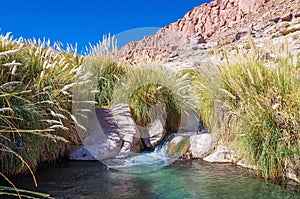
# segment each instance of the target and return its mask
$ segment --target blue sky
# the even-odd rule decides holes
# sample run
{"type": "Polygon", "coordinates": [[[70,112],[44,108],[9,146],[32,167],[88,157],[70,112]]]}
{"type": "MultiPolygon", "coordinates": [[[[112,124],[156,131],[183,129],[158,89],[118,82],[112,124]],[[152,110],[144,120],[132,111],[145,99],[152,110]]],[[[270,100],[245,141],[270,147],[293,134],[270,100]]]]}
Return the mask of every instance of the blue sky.
{"type": "Polygon", "coordinates": [[[42,38],[51,39],[51,41],[60,41],[65,44],[68,43],[73,44],[77,43],[80,49],[89,43],[94,44],[100,40],[104,34],[110,33],[113,35],[133,29],[138,30],[126,32],[128,34],[122,34],[122,38],[127,37],[127,40],[134,40],[145,35],[154,33],[159,28],[176,21],[192,8],[210,0],[165,0],[139,1],[135,0],[121,1],[112,0],[108,1],[94,0],[53,0],[49,1],[11,0],[1,1],[0,23],[1,35],[11,31],[14,37],[37,38],[42,38]],[[135,29],[143,27],[156,27],[145,29],[135,29]]]}

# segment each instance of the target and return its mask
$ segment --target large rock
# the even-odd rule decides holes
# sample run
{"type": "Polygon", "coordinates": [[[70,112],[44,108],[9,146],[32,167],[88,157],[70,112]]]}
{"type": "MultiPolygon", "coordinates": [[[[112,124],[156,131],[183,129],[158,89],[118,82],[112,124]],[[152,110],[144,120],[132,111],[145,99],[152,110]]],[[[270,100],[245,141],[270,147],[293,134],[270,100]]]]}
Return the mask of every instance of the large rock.
{"type": "Polygon", "coordinates": [[[290,168],[287,168],[286,175],[287,178],[292,180],[300,184],[300,177],[298,173],[297,175],[297,171],[296,173],[293,169],[290,168]]]}
{"type": "Polygon", "coordinates": [[[192,111],[188,112],[190,113],[182,112],[180,119],[180,125],[178,131],[178,133],[191,132],[196,132],[198,130],[199,126],[199,122],[200,120],[199,115],[196,111],[190,112],[192,111]]]}
{"type": "Polygon", "coordinates": [[[188,150],[190,146],[189,137],[183,136],[176,136],[169,142],[168,147],[168,152],[170,157],[175,156],[180,157],[184,157],[188,150]]]}
{"type": "Polygon", "coordinates": [[[183,158],[192,159],[199,159],[203,158],[212,150],[213,144],[213,139],[211,135],[207,133],[202,133],[204,134],[184,135],[186,134],[175,136],[169,143],[168,147],[169,151],[169,155],[173,156],[172,155],[176,154],[181,157],[183,158]]]}
{"type": "Polygon", "coordinates": [[[205,133],[204,134],[194,135],[190,137],[190,143],[189,152],[192,158],[196,158],[197,159],[205,157],[212,149],[213,147],[213,139],[211,135],[212,134],[205,133]]]}
{"type": "Polygon", "coordinates": [[[113,158],[117,157],[118,158],[126,157],[140,152],[144,149],[152,149],[160,143],[166,135],[166,132],[164,124],[160,119],[156,119],[146,127],[141,127],[136,125],[132,117],[129,105],[125,104],[121,104],[110,108],[96,108],[95,112],[89,117],[87,132],[80,136],[84,145],[75,149],[69,155],[70,160],[94,160],[95,158],[99,160],[113,158]]]}
{"type": "MultiPolygon", "coordinates": [[[[112,120],[113,122],[117,127],[117,129],[112,129],[116,132],[111,132],[113,133],[117,132],[118,136],[122,139],[123,144],[120,151],[118,155],[118,157],[125,157],[129,155],[131,153],[137,153],[141,151],[142,147],[140,140],[140,134],[134,120],[133,119],[129,105],[125,104],[120,104],[110,109],[112,114],[112,118],[102,118],[98,117],[98,121],[99,119],[103,122],[103,119],[108,120],[112,120]]],[[[105,125],[105,122],[102,124],[105,125]]]]}
{"type": "Polygon", "coordinates": [[[165,130],[163,122],[159,119],[156,119],[146,127],[144,127],[138,126],[139,132],[140,130],[141,139],[143,143],[148,149],[152,149],[160,143],[166,135],[166,130],[165,130]]]}
{"type": "Polygon", "coordinates": [[[77,149],[70,154],[70,158],[74,160],[89,160],[88,157],[94,157],[99,160],[110,158],[121,157],[125,157],[131,155],[129,154],[140,152],[142,148],[142,144],[140,140],[140,135],[131,114],[130,107],[126,104],[121,104],[111,108],[96,108],[95,112],[91,114],[89,118],[87,130],[84,135],[80,136],[84,145],[84,146],[77,149]],[[87,155],[86,149],[90,152],[92,156],[87,155]]]}

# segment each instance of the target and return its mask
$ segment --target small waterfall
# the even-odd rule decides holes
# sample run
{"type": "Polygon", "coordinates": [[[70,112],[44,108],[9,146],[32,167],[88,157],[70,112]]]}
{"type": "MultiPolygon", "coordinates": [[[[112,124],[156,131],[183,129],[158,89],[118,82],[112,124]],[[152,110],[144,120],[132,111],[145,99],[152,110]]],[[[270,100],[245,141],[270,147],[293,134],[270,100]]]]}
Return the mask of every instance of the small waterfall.
{"type": "Polygon", "coordinates": [[[141,173],[154,171],[169,165],[170,164],[178,159],[178,157],[169,157],[168,152],[168,145],[170,138],[168,137],[168,138],[163,140],[155,149],[154,151],[145,151],[139,154],[130,157],[124,158],[120,158],[105,160],[103,163],[107,165],[108,169],[113,169],[131,173],[141,173]]]}
{"type": "Polygon", "coordinates": [[[166,136],[154,150],[154,153],[158,153],[162,155],[168,155],[168,145],[171,140],[175,137],[175,134],[171,134],[171,135],[166,136]]]}

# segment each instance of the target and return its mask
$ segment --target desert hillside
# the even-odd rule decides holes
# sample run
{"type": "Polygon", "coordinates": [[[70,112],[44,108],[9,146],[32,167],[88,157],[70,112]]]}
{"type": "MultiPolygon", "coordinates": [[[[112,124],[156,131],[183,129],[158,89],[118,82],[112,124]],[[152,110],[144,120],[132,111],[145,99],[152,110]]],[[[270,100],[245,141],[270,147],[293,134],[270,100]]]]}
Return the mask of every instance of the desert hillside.
{"type": "MultiPolygon", "coordinates": [[[[281,35],[282,29],[278,28],[278,23],[284,28],[299,22],[293,19],[298,18],[300,14],[299,10],[300,4],[300,0],[214,0],[212,2],[195,7],[193,10],[185,14],[181,19],[162,28],[154,36],[145,37],[142,41],[131,42],[118,51],[118,57],[123,60],[132,60],[140,56],[150,56],[159,55],[165,57],[172,57],[177,54],[180,50],[188,48],[193,49],[199,49],[204,44],[208,42],[218,42],[226,40],[237,41],[243,34],[247,34],[250,27],[254,37],[263,35],[265,36],[272,35],[275,31],[279,30],[276,37],[281,35]],[[274,31],[264,32],[265,28],[274,29],[274,31]],[[294,23],[290,24],[291,20],[294,23]]],[[[298,26],[290,29],[297,29],[298,26]]]]}

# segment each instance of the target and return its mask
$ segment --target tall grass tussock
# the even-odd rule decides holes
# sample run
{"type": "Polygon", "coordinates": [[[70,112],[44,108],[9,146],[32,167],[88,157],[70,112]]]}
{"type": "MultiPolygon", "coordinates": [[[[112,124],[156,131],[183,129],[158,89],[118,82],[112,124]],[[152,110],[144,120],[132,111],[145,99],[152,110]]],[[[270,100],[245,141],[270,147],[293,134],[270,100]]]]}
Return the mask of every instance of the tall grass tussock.
{"type": "MultiPolygon", "coordinates": [[[[76,143],[79,140],[74,132],[74,125],[71,119],[71,90],[76,80],[76,73],[83,61],[83,57],[78,55],[74,49],[62,50],[60,44],[56,43],[51,47],[49,41],[17,39],[15,40],[8,34],[4,36],[0,36],[0,141],[0,175],[13,184],[8,180],[7,176],[19,175],[30,171],[33,176],[35,185],[36,183],[33,173],[36,168],[43,162],[48,161],[53,161],[64,154],[66,149],[66,142],[71,141],[76,143]]],[[[1,189],[1,193],[6,193],[1,189]]]]}
{"type": "Polygon", "coordinates": [[[253,45],[250,51],[241,49],[231,52],[225,51],[225,60],[216,67],[208,69],[200,69],[193,71],[195,84],[199,89],[196,90],[199,97],[199,107],[200,111],[203,115],[205,125],[211,129],[216,120],[217,122],[218,132],[219,142],[224,143],[231,146],[243,156],[247,157],[248,161],[258,168],[258,173],[265,178],[280,181],[285,180],[287,170],[290,169],[299,174],[300,152],[300,79],[300,56],[290,54],[285,43],[279,48],[272,48],[268,51],[257,48],[253,45]]]}

